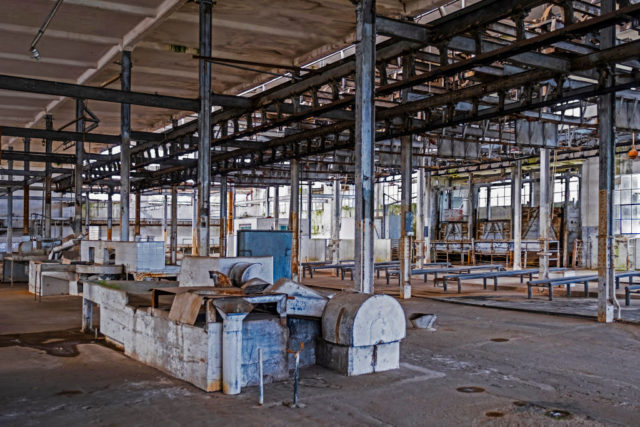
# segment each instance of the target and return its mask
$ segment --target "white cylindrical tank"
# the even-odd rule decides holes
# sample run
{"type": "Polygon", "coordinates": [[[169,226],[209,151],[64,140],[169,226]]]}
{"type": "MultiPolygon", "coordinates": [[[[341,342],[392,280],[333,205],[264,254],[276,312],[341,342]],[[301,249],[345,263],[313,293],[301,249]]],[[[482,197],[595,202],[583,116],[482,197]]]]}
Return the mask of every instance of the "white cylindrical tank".
{"type": "Polygon", "coordinates": [[[369,346],[399,341],[405,337],[406,331],[406,324],[404,310],[396,299],[387,295],[376,295],[356,293],[342,293],[334,296],[326,305],[322,318],[322,333],[325,340],[331,343],[352,347],[369,346]]]}

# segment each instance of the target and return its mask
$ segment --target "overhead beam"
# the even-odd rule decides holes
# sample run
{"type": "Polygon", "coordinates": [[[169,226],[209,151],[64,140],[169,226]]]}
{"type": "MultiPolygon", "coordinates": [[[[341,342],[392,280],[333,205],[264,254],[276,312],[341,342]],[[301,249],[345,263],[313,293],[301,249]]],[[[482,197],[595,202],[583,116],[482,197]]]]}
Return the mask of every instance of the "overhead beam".
{"type": "MultiPolygon", "coordinates": [[[[116,135],[89,133],[83,134],[71,131],[61,131],[38,129],[7,126],[0,126],[2,136],[26,138],[39,139],[49,139],[57,141],[69,142],[79,140],[86,142],[108,144],[120,144],[120,135],[116,135]]],[[[161,133],[141,132],[131,131],[131,139],[135,141],[149,141],[158,142],[163,141],[166,137],[161,133]]]]}

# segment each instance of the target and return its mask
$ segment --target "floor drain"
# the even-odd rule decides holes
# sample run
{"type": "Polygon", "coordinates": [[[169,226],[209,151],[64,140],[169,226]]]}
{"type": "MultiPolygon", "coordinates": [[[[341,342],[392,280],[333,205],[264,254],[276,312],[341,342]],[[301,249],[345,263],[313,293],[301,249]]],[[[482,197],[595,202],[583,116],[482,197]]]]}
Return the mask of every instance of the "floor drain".
{"type": "Polygon", "coordinates": [[[470,386],[466,386],[464,387],[459,387],[456,389],[458,392],[467,393],[478,393],[483,392],[486,390],[480,387],[470,386]]]}
{"type": "Polygon", "coordinates": [[[488,417],[497,418],[505,416],[503,412],[495,411],[490,411],[485,413],[485,415],[488,417]]]}
{"type": "Polygon", "coordinates": [[[550,410],[546,412],[545,413],[546,416],[555,419],[566,419],[570,417],[572,415],[568,412],[563,410],[557,410],[553,409],[555,410],[550,410]]]}
{"type": "Polygon", "coordinates": [[[505,338],[492,338],[491,341],[496,342],[506,342],[510,340],[506,338],[505,338]]]}
{"type": "Polygon", "coordinates": [[[514,405],[518,407],[523,407],[528,405],[528,403],[523,401],[514,401],[513,404],[514,405]]]}

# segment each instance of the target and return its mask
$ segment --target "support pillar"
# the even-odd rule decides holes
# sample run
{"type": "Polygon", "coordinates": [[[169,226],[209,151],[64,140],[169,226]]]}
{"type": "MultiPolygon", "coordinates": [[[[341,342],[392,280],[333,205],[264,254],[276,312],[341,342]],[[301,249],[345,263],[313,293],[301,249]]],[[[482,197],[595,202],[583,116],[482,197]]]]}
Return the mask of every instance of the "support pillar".
{"type": "Polygon", "coordinates": [[[266,192],[266,213],[265,217],[267,217],[267,218],[271,215],[270,196],[270,192],[271,188],[269,187],[267,187],[266,192]]]}
{"type": "MultiPolygon", "coordinates": [[[[198,132],[199,136],[198,155],[198,204],[197,245],[194,249],[195,255],[208,256],[210,252],[210,193],[211,171],[211,94],[211,63],[203,59],[199,59],[199,86],[200,108],[198,119],[198,132]]],[[[206,57],[211,56],[212,36],[212,2],[208,0],[201,0],[199,6],[199,54],[206,57]]]]}
{"type": "Polygon", "coordinates": [[[167,225],[168,221],[168,195],[164,193],[164,189],[163,191],[163,215],[162,219],[163,235],[163,240],[166,246],[167,243],[168,233],[167,225]]]}
{"type": "Polygon", "coordinates": [[[375,0],[361,0],[356,3],[356,88],[355,111],[355,156],[356,160],[355,173],[356,188],[355,193],[355,256],[354,285],[356,291],[369,294],[373,294],[374,272],[374,155],[375,129],[374,95],[375,77],[375,43],[376,39],[375,22],[375,0]]]}
{"type": "Polygon", "coordinates": [[[546,279],[549,275],[549,232],[551,216],[550,201],[550,157],[548,148],[540,148],[540,185],[539,216],[539,235],[540,245],[539,262],[540,270],[539,277],[546,279]]]}
{"type": "Polygon", "coordinates": [[[289,219],[289,228],[292,232],[291,265],[291,278],[294,282],[299,280],[299,249],[300,245],[299,240],[300,236],[299,223],[299,204],[300,200],[299,193],[299,164],[298,160],[291,160],[290,164],[291,184],[290,198],[289,219]]]}
{"type": "MultiPolygon", "coordinates": [[[[401,281],[400,297],[404,299],[411,298],[411,276],[412,254],[412,243],[414,235],[413,228],[412,195],[412,183],[413,161],[412,153],[413,145],[413,139],[412,135],[408,135],[401,138],[401,232],[400,269],[401,281]]],[[[407,55],[402,58],[403,66],[403,79],[406,80],[411,76],[413,66],[411,57],[407,55]]],[[[402,92],[402,98],[403,102],[408,102],[409,90],[405,88],[402,92]]]]}
{"type": "MultiPolygon", "coordinates": [[[[131,159],[130,152],[131,112],[129,104],[121,104],[121,126],[120,177],[120,241],[129,241],[130,196],[130,175],[131,159]]],[[[121,80],[121,90],[126,91],[131,91],[131,52],[127,51],[122,51],[121,80]]]]}
{"type": "Polygon", "coordinates": [[[172,265],[176,265],[177,261],[177,235],[178,221],[177,186],[173,185],[171,188],[171,225],[170,248],[170,259],[172,265]]]}
{"type": "MultiPolygon", "coordinates": [[[[82,235],[82,201],[83,197],[82,193],[83,179],[83,164],[84,150],[83,141],[76,141],[76,161],[74,175],[75,180],[74,193],[74,208],[73,231],[76,236],[82,235]]],[[[84,133],[84,101],[80,99],[76,99],[76,132],[84,133]]]]}
{"type": "Polygon", "coordinates": [[[85,196],[85,211],[84,209],[85,217],[85,233],[88,239],[90,227],[90,201],[89,192],[87,192],[85,196]]]}
{"type": "Polygon", "coordinates": [[[569,235],[569,219],[568,215],[570,206],[570,182],[571,176],[569,172],[565,173],[564,190],[564,197],[563,212],[561,228],[562,232],[562,267],[568,267],[568,253],[569,249],[568,245],[569,235]]]}
{"type": "Polygon", "coordinates": [[[425,179],[426,172],[424,167],[425,165],[425,158],[423,157],[421,162],[421,166],[418,170],[418,187],[416,209],[416,235],[417,251],[416,249],[417,265],[418,268],[423,268],[425,257],[425,222],[426,200],[429,196],[426,196],[425,179]]]}
{"type": "Polygon", "coordinates": [[[332,264],[338,264],[340,260],[339,253],[340,240],[341,220],[341,184],[339,179],[335,179],[334,182],[333,206],[332,215],[333,219],[331,223],[332,253],[332,264]]]}
{"type": "MultiPolygon", "coordinates": [[[[52,181],[51,162],[47,161],[45,165],[44,192],[44,219],[45,223],[44,230],[44,236],[47,240],[51,238],[51,231],[52,215],[51,211],[52,205],[52,181]]],[[[52,140],[48,137],[45,141],[45,151],[48,156],[52,153],[52,140]]],[[[45,115],[46,129],[48,130],[53,130],[53,120],[51,115],[45,115]]]]}
{"type": "Polygon", "coordinates": [[[307,232],[309,239],[311,239],[312,233],[312,213],[313,199],[312,190],[313,184],[310,180],[308,183],[308,190],[307,209],[308,221],[307,228],[307,232]]]}
{"type": "MultiPolygon", "coordinates": [[[[29,225],[29,212],[30,194],[29,185],[24,183],[23,188],[23,236],[30,236],[29,225]]],[[[24,142],[24,151],[28,153],[30,150],[30,139],[25,137],[24,142]]],[[[24,161],[24,171],[28,172],[30,168],[30,161],[24,161]]],[[[29,177],[25,174],[24,181],[26,183],[29,177]]],[[[50,233],[48,237],[50,238],[50,233]]]]}
{"type": "Polygon", "coordinates": [[[227,247],[227,209],[228,211],[227,202],[228,197],[227,194],[227,180],[225,176],[221,177],[220,198],[220,216],[219,239],[220,257],[226,257],[227,247]]]}
{"type": "Polygon", "coordinates": [[[274,228],[275,230],[279,230],[279,218],[280,214],[279,193],[279,187],[280,186],[276,185],[274,191],[275,191],[274,196],[274,228]]]}
{"type": "Polygon", "coordinates": [[[521,160],[516,160],[512,172],[512,215],[512,228],[513,250],[513,270],[519,270],[522,268],[521,263],[521,252],[522,240],[521,236],[522,232],[522,199],[521,195],[522,183],[522,164],[521,160]]]}
{"type": "MultiPolygon", "coordinates": [[[[431,262],[431,239],[432,233],[435,228],[433,226],[434,218],[436,217],[435,213],[435,195],[432,186],[432,182],[431,171],[425,171],[425,200],[426,204],[424,209],[426,213],[425,224],[426,227],[424,231],[424,258],[427,263],[431,262]]],[[[427,165],[430,166],[431,160],[427,158],[427,165]]]]}
{"type": "Polygon", "coordinates": [[[468,203],[467,221],[467,238],[472,245],[473,245],[475,226],[476,199],[475,194],[475,188],[473,182],[473,175],[474,174],[470,173],[468,179],[468,198],[467,205],[468,203]]]}
{"type": "MultiPolygon", "coordinates": [[[[598,99],[599,153],[599,222],[598,245],[598,321],[609,323],[620,317],[620,308],[615,293],[615,282],[614,255],[613,246],[614,242],[613,229],[614,212],[613,207],[613,195],[615,187],[615,154],[616,150],[615,135],[615,94],[603,94],[598,99]]],[[[600,49],[606,49],[615,46],[615,25],[600,30],[600,49]]],[[[616,7],[615,0],[601,0],[601,14],[612,12],[616,7]]],[[[613,70],[609,69],[604,71],[604,85],[610,87],[613,83],[613,70]]]]}
{"type": "Polygon", "coordinates": [[[198,196],[196,187],[193,187],[192,198],[192,249],[191,254],[196,255],[197,247],[198,243],[197,236],[198,220],[197,203],[197,198],[198,196]]]}
{"type": "Polygon", "coordinates": [[[110,189],[108,193],[107,208],[107,241],[111,241],[113,236],[113,191],[110,189]]]}

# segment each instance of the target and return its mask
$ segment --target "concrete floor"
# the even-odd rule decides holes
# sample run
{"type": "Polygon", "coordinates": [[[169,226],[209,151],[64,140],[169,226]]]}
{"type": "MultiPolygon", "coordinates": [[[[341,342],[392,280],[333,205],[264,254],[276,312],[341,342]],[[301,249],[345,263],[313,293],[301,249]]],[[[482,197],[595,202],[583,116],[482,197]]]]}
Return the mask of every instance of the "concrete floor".
{"type": "Polygon", "coordinates": [[[637,357],[640,352],[640,327],[626,324],[601,325],[589,320],[460,305],[421,299],[415,299],[403,304],[408,313],[437,313],[436,331],[409,329],[401,348],[401,369],[391,372],[348,378],[322,368],[304,369],[301,374],[301,400],[307,407],[292,410],[281,403],[292,399],[292,382],[266,385],[265,406],[257,407],[257,388],[246,388],[241,395],[232,397],[218,393],[206,394],[192,386],[132,360],[115,350],[69,330],[80,326],[80,299],[76,297],[49,297],[36,304],[23,287],[11,289],[4,286],[0,288],[0,425],[71,425],[95,423],[101,425],[196,425],[211,424],[274,425],[388,424],[397,425],[547,425],[552,423],[579,425],[637,425],[640,419],[640,374],[637,368],[637,357]]]}

